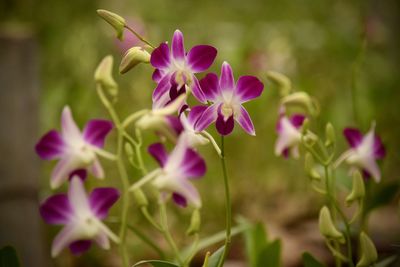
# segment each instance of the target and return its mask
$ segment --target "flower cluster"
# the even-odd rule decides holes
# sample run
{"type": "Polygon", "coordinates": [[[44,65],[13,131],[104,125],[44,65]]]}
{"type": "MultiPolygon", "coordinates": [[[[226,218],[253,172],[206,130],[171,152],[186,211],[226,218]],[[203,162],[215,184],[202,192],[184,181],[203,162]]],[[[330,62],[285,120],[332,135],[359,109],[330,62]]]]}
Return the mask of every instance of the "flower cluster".
{"type": "MultiPolygon", "coordinates": [[[[94,242],[104,249],[110,248],[109,238],[116,242],[124,242],[124,236],[117,236],[101,221],[107,217],[108,210],[118,199],[119,191],[113,188],[96,188],[87,196],[84,185],[88,173],[101,180],[105,175],[98,157],[118,162],[118,170],[124,174],[120,144],[115,155],[103,149],[105,138],[115,125],[120,143],[127,142],[138,146],[137,142],[128,134],[128,127],[133,124],[138,134],[142,131],[154,131],[159,137],[161,141],[148,146],[148,151],[161,166],[148,173],[144,173],[144,178],[122,190],[127,194],[133,192],[136,196],[143,185],[149,185],[159,192],[160,200],[164,203],[172,198],[176,204],[183,207],[190,206],[197,210],[201,207],[201,196],[190,180],[202,177],[206,172],[206,163],[197,150],[198,146],[212,144],[219,155],[221,150],[206,129],[214,121],[219,135],[226,136],[233,131],[235,120],[249,135],[255,135],[255,130],[251,119],[243,104],[260,96],[264,87],[261,81],[253,76],[240,76],[236,83],[231,66],[226,62],[222,63],[221,74],[209,73],[201,80],[196,75],[207,70],[213,63],[217,55],[217,49],[208,45],[198,45],[185,52],[183,34],[177,29],[173,35],[171,47],[166,43],[162,43],[152,51],[151,55],[141,48],[129,50],[122,62],[124,73],[140,62],[149,62],[154,68],[152,78],[156,83],[152,96],[152,108],[134,113],[124,120],[119,120],[103,89],[111,88],[110,95],[114,96],[117,92],[117,85],[111,76],[112,58],[106,58],[100,65],[95,75],[101,100],[112,116],[113,122],[102,120],[90,120],[81,132],[73,120],[70,108],[65,106],[61,118],[61,132],[52,129],[40,139],[36,146],[36,151],[43,160],[59,160],[51,175],[50,187],[56,189],[68,181],[69,185],[68,194],[58,194],[51,196],[42,203],[40,211],[46,223],[64,225],[63,229],[55,239],[52,248],[52,255],[57,256],[63,248],[69,247],[74,254],[83,253],[94,242]],[[191,93],[199,104],[190,107],[187,100],[191,93]],[[169,153],[166,146],[168,140],[173,147],[169,153]]],[[[103,11],[111,24],[116,20],[118,30],[125,23],[123,19],[103,11]]],[[[129,143],[126,148],[131,151],[129,143]]]]}

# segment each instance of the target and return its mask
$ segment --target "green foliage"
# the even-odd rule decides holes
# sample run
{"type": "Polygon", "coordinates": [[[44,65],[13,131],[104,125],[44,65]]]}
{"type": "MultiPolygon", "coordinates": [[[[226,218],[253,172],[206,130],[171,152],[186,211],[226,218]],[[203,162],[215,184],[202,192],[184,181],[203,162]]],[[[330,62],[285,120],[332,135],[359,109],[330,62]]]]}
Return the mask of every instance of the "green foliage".
{"type": "Polygon", "coordinates": [[[223,255],[223,251],[224,253],[225,246],[222,246],[216,251],[207,259],[205,261],[205,265],[204,263],[203,267],[217,267],[220,260],[223,255]]]}
{"type": "Polygon", "coordinates": [[[281,265],[281,241],[279,240],[275,240],[264,247],[258,255],[257,267],[263,267],[267,266],[274,267],[280,267],[281,265]]]}
{"type": "Polygon", "coordinates": [[[154,267],[179,267],[179,266],[173,263],[165,261],[157,260],[145,260],[137,263],[132,266],[133,267],[139,266],[145,264],[149,264],[154,267]]]}
{"type": "Polygon", "coordinates": [[[18,267],[20,266],[16,251],[13,247],[9,246],[6,246],[1,249],[0,250],[0,267],[18,267]]]}
{"type": "Polygon", "coordinates": [[[392,201],[399,189],[399,184],[396,182],[391,182],[393,183],[388,183],[380,187],[378,187],[374,194],[371,194],[370,198],[367,198],[366,208],[366,212],[370,212],[372,210],[387,204],[392,201]]]}
{"type": "Polygon", "coordinates": [[[306,267],[324,267],[325,265],[321,263],[313,257],[310,253],[306,252],[302,254],[303,266],[306,267]]]}

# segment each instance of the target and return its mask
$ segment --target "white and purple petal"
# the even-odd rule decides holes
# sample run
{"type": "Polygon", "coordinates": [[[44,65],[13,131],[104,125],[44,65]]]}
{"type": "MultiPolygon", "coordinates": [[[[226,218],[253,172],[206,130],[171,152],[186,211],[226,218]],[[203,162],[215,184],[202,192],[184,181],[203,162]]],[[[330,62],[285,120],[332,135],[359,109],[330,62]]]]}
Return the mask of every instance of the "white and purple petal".
{"type": "Polygon", "coordinates": [[[193,75],[192,78],[191,91],[193,95],[198,101],[202,103],[206,103],[207,100],[203,92],[200,84],[197,78],[193,75]]]}
{"type": "Polygon", "coordinates": [[[161,43],[160,46],[153,50],[152,54],[151,55],[150,62],[152,66],[158,69],[165,69],[169,67],[171,60],[170,51],[168,45],[165,43],[161,43]]]}
{"type": "Polygon", "coordinates": [[[50,182],[51,188],[55,189],[59,187],[62,183],[68,179],[71,173],[75,171],[78,167],[76,163],[72,157],[71,156],[67,156],[62,158],[61,159],[58,163],[57,163],[52,172],[50,182]]]}
{"type": "Polygon", "coordinates": [[[80,240],[80,235],[79,230],[75,225],[69,224],[71,225],[66,225],[57,235],[53,241],[51,250],[51,254],[53,258],[59,255],[60,252],[74,242],[80,240]]]}
{"type": "Polygon", "coordinates": [[[215,59],[217,54],[217,49],[211,46],[207,45],[198,45],[196,46],[195,46],[188,52],[187,57],[188,64],[193,72],[196,73],[202,72],[206,70],[211,66],[215,59]]]}
{"type": "Polygon", "coordinates": [[[221,105],[218,109],[217,117],[216,122],[216,128],[219,134],[220,134],[223,136],[229,135],[233,130],[234,128],[234,118],[233,114],[227,118],[222,114],[221,109],[221,105]]]}
{"type": "Polygon", "coordinates": [[[357,129],[355,128],[345,128],[343,132],[344,135],[348,142],[350,146],[354,148],[361,144],[363,137],[362,133],[357,129]]]}
{"type": "Polygon", "coordinates": [[[293,126],[298,129],[302,126],[306,117],[304,115],[300,114],[295,114],[290,117],[290,121],[293,126]]]}
{"type": "Polygon", "coordinates": [[[53,130],[51,130],[42,137],[37,144],[36,143],[35,149],[37,153],[41,158],[45,160],[49,160],[58,158],[62,155],[65,148],[65,144],[61,136],[57,131],[53,130]]]}
{"type": "Polygon", "coordinates": [[[211,123],[215,122],[218,116],[218,109],[219,105],[217,104],[213,104],[210,106],[206,108],[198,120],[195,125],[195,130],[199,132],[207,128],[211,123]]]}
{"type": "Polygon", "coordinates": [[[208,100],[215,102],[221,94],[219,87],[219,85],[218,76],[214,73],[209,73],[202,79],[201,79],[199,83],[203,93],[207,99],[208,100]]]}
{"type": "Polygon", "coordinates": [[[225,91],[233,91],[235,88],[235,83],[233,73],[231,66],[227,62],[223,62],[221,69],[221,75],[219,81],[219,87],[222,92],[225,91]]]}
{"type": "Polygon", "coordinates": [[[72,116],[72,114],[71,109],[67,106],[65,106],[62,112],[61,120],[62,134],[63,140],[69,144],[81,139],[81,133],[72,116]]]}
{"type": "Polygon", "coordinates": [[[259,97],[263,91],[264,87],[263,83],[257,78],[253,76],[241,76],[238,80],[236,87],[236,89],[235,94],[241,103],[243,103],[253,99],[259,97]]]}
{"type": "Polygon", "coordinates": [[[90,172],[91,172],[96,178],[103,179],[105,175],[101,164],[98,158],[96,158],[92,161],[94,162],[88,167],[90,172]]]}
{"type": "Polygon", "coordinates": [[[90,249],[92,242],[91,240],[80,240],[72,242],[69,246],[69,248],[73,255],[77,256],[82,254],[88,250],[90,249]]]}
{"type": "Polygon", "coordinates": [[[154,143],[156,144],[153,144],[148,147],[148,151],[159,164],[162,167],[164,167],[167,162],[168,158],[168,155],[165,148],[163,144],[159,143],[154,143]]]}
{"type": "Polygon", "coordinates": [[[172,52],[172,56],[174,59],[175,60],[179,61],[184,60],[185,57],[184,40],[182,32],[178,30],[177,29],[174,33],[172,40],[171,48],[172,52]]]}
{"type": "Polygon", "coordinates": [[[83,137],[85,141],[91,144],[100,148],[104,147],[104,142],[106,137],[108,133],[112,130],[113,126],[112,122],[107,120],[90,120],[86,125],[83,131],[83,137]]]}
{"type": "Polygon", "coordinates": [[[45,200],[40,206],[39,210],[42,217],[46,223],[51,224],[67,224],[71,218],[72,212],[70,204],[68,198],[66,194],[58,194],[50,197],[45,200]]]}
{"type": "Polygon", "coordinates": [[[243,129],[249,134],[255,136],[255,131],[254,126],[250,117],[246,109],[242,106],[241,106],[236,118],[236,120],[243,129]]]}
{"type": "Polygon", "coordinates": [[[89,199],[90,207],[92,211],[99,219],[103,219],[107,217],[108,213],[108,211],[111,207],[118,199],[120,195],[119,191],[117,189],[113,188],[95,188],[91,193],[89,197],[89,199]]]}
{"type": "Polygon", "coordinates": [[[196,123],[205,111],[207,108],[207,106],[194,106],[196,107],[192,107],[188,115],[187,120],[190,126],[194,129],[194,127],[196,123]]]}
{"type": "Polygon", "coordinates": [[[202,176],[206,173],[206,165],[204,159],[196,152],[192,149],[188,148],[186,148],[183,159],[180,165],[179,171],[186,177],[191,178],[198,178],[202,176]]]}

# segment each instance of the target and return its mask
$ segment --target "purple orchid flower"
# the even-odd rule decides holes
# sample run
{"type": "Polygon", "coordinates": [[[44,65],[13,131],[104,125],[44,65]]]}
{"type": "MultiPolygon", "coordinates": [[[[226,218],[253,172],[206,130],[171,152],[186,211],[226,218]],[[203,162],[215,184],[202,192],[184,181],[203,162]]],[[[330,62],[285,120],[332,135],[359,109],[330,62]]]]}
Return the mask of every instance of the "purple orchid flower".
{"type": "Polygon", "coordinates": [[[280,117],[278,121],[276,129],[278,134],[278,138],[275,145],[275,152],[276,156],[282,155],[286,158],[288,158],[290,154],[295,158],[299,157],[298,145],[301,143],[301,133],[300,129],[305,119],[305,116],[301,114],[294,114],[289,118],[285,115],[281,113],[280,117]]]}
{"type": "Polygon", "coordinates": [[[172,193],[173,200],[180,206],[185,207],[190,204],[197,208],[201,206],[201,200],[198,191],[192,184],[189,179],[194,178],[198,178],[204,175],[206,171],[206,164],[199,154],[192,149],[188,147],[187,140],[188,139],[180,137],[177,144],[171,153],[168,155],[164,146],[160,143],[156,143],[149,146],[148,151],[160,165],[160,168],[153,171],[140,180],[139,182],[131,187],[131,190],[135,190],[138,187],[149,181],[165,195],[172,193]]]}
{"type": "Polygon", "coordinates": [[[191,108],[187,117],[184,112],[180,114],[180,121],[182,126],[182,130],[181,134],[184,135],[187,140],[188,144],[189,147],[194,148],[198,147],[199,146],[208,144],[210,142],[209,139],[204,136],[205,135],[204,131],[200,132],[195,129],[195,125],[196,123],[203,113],[207,108],[207,106],[196,106],[191,108]]]}
{"type": "Polygon", "coordinates": [[[242,104],[261,95],[264,87],[260,80],[253,76],[241,76],[238,80],[236,84],[234,78],[232,70],[230,66],[227,62],[223,62],[221,70],[221,75],[219,79],[217,75],[213,73],[208,74],[199,82],[207,100],[208,100],[214,103],[206,109],[195,125],[196,131],[201,131],[208,127],[210,124],[216,121],[216,128],[221,135],[227,135],[231,133],[234,127],[234,120],[236,120],[243,129],[250,135],[255,135],[255,129],[248,113],[242,104]]]}
{"type": "Polygon", "coordinates": [[[183,34],[177,29],[173,35],[171,51],[166,43],[163,43],[152,52],[150,62],[156,69],[153,74],[153,80],[159,83],[153,93],[153,101],[158,101],[161,99],[168,98],[170,89],[175,85],[180,90],[185,84],[188,88],[199,101],[205,103],[205,98],[202,92],[197,79],[194,74],[202,72],[206,70],[211,66],[215,59],[217,51],[214,47],[207,45],[198,45],[193,47],[186,53],[185,51],[183,34]]]}
{"type": "Polygon", "coordinates": [[[61,118],[61,123],[62,129],[60,133],[55,130],[51,130],[40,139],[35,148],[37,153],[42,159],[47,160],[59,159],[60,160],[52,172],[50,184],[52,188],[58,188],[64,181],[68,179],[73,172],[77,170],[88,169],[96,178],[104,178],[104,172],[96,154],[104,155],[107,152],[100,150],[104,145],[104,139],[114,126],[110,121],[102,120],[92,120],[87,123],[82,133],[73,119],[70,108],[67,105],[63,110],[61,118]]]}
{"type": "Polygon", "coordinates": [[[111,188],[96,188],[87,197],[84,187],[83,182],[79,177],[75,176],[71,178],[68,194],[60,194],[54,195],[45,200],[40,207],[40,213],[44,220],[49,224],[64,225],[64,227],[54,239],[51,252],[52,257],[56,257],[65,247],[69,247],[73,254],[80,254],[89,249],[93,241],[99,245],[102,249],[109,249],[110,245],[109,238],[118,243],[119,241],[118,237],[105,225],[100,221],[107,217],[109,208],[118,200],[119,196],[118,190],[111,188]]]}
{"type": "Polygon", "coordinates": [[[381,175],[379,167],[377,164],[376,160],[384,158],[386,153],[385,149],[382,143],[380,138],[375,133],[375,128],[376,127],[372,126],[368,133],[363,136],[361,132],[357,129],[353,128],[345,128],[343,133],[348,142],[351,147],[349,150],[344,153],[338,161],[345,160],[349,164],[357,168],[361,169],[366,177],[372,176],[376,182],[380,182],[381,178],[381,175]]]}

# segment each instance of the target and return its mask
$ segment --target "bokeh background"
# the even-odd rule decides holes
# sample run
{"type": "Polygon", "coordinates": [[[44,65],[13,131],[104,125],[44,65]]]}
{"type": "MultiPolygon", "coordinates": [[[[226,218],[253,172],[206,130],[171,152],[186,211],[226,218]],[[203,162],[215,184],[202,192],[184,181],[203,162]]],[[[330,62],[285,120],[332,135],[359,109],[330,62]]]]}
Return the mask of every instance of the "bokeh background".
{"type": "MultiPolygon", "coordinates": [[[[28,175],[33,189],[26,193],[34,204],[51,194],[48,181],[52,163],[40,164],[33,152],[34,143],[47,129],[58,128],[61,110],[66,105],[70,106],[79,125],[94,117],[108,117],[96,96],[93,75],[96,66],[105,55],[112,54],[117,67],[125,49],[141,43],[127,32],[125,42],[116,41],[112,28],[97,16],[96,9],[105,8],[126,17],[130,25],[156,44],[171,39],[175,28],[184,32],[186,49],[201,42],[218,47],[218,56],[211,70],[219,73],[221,63],[226,60],[231,64],[237,77],[241,75],[257,75],[265,84],[265,90],[261,98],[247,104],[257,131],[257,137],[249,137],[238,127],[226,141],[228,168],[232,181],[233,206],[234,214],[265,223],[270,236],[283,239],[283,266],[299,266],[299,258],[304,249],[310,249],[322,260],[329,262],[330,255],[325,250],[317,229],[317,214],[324,200],[310,189],[308,180],[303,171],[303,160],[276,158],[273,152],[279,97],[278,89],[266,79],[266,70],[279,71],[290,77],[295,89],[305,91],[317,98],[321,106],[321,114],[315,126],[317,132],[322,133],[326,122],[331,122],[335,127],[340,152],[348,148],[341,132],[345,126],[359,127],[365,133],[374,121],[387,149],[387,158],[382,162],[383,182],[372,189],[388,198],[383,201],[388,204],[371,213],[371,233],[383,255],[396,254],[400,243],[400,224],[397,201],[400,136],[399,103],[400,99],[399,48],[400,2],[395,0],[341,1],[328,0],[312,1],[287,0],[275,1],[204,0],[200,1],[172,0],[121,1],[1,0],[0,5],[0,54],[4,62],[13,62],[12,54],[20,64],[1,64],[0,71],[8,83],[0,85],[2,93],[1,110],[3,144],[1,148],[1,180],[6,181],[15,167],[17,174],[11,183],[15,188],[28,175]],[[29,173],[21,175],[25,165],[29,165],[29,173]],[[14,82],[19,89],[11,95],[14,82]],[[13,129],[18,133],[9,133],[7,123],[13,129]],[[10,159],[9,150],[17,150],[10,159]],[[18,112],[17,119],[9,117],[18,112]],[[352,102],[352,89],[356,98],[352,102]],[[9,72],[17,74],[10,78],[9,72]],[[10,135],[20,138],[16,141],[10,135]]],[[[209,147],[200,149],[208,163],[208,173],[198,184],[204,203],[202,211],[202,236],[224,229],[224,205],[222,177],[218,159],[213,150],[209,147]]],[[[113,71],[120,86],[118,109],[121,116],[126,116],[137,110],[150,107],[152,91],[155,85],[151,78],[152,68],[148,65],[141,65],[124,75],[119,75],[116,66],[113,71]]],[[[118,266],[117,249],[106,252],[94,247],[85,255],[74,259],[67,251],[55,260],[48,260],[51,241],[58,228],[44,225],[37,216],[32,215],[32,222],[28,217],[22,224],[40,224],[36,229],[44,247],[40,254],[45,266],[118,266]]],[[[171,225],[180,243],[185,244],[184,229],[191,213],[170,205],[171,225]]],[[[154,256],[150,250],[132,235],[129,243],[132,259],[139,260],[154,256]]],[[[118,174],[112,164],[104,163],[107,168],[107,179],[100,182],[90,179],[90,186],[119,185],[118,174]]],[[[0,199],[5,210],[0,216],[8,218],[8,213],[18,213],[18,204],[15,208],[6,207],[14,194],[5,194],[10,183],[4,181],[0,199]]],[[[235,239],[230,261],[240,264],[245,258],[240,237],[235,239]]],[[[340,186],[345,193],[350,181],[345,167],[338,172],[340,186]]],[[[130,223],[138,225],[145,223],[133,205],[130,214],[130,223]]],[[[144,135],[146,145],[156,140],[156,136],[149,132],[144,135]]],[[[138,171],[130,168],[129,172],[132,182],[141,177],[138,171]]],[[[7,229],[1,233],[12,232],[13,227],[4,219],[1,227],[7,229]]],[[[108,139],[107,148],[114,149],[115,135],[108,139]]],[[[146,154],[145,161],[149,169],[156,164],[146,154]]],[[[118,204],[111,213],[117,216],[119,208],[118,204]]],[[[21,254],[25,266],[31,266],[21,254]]]]}

